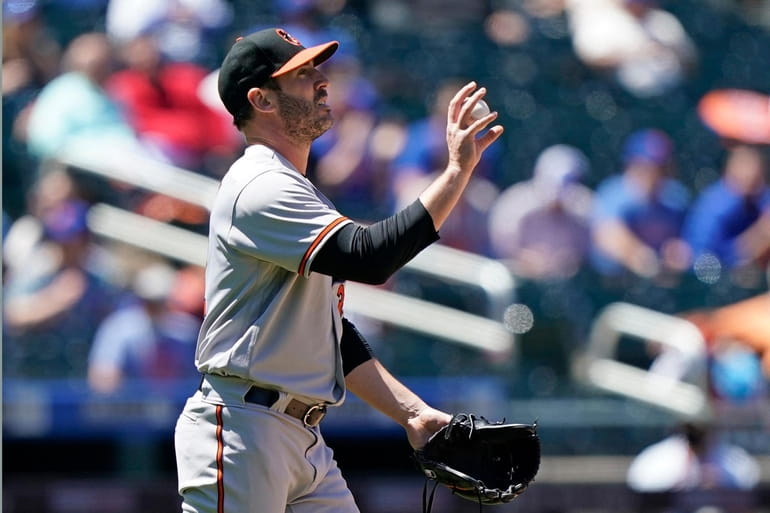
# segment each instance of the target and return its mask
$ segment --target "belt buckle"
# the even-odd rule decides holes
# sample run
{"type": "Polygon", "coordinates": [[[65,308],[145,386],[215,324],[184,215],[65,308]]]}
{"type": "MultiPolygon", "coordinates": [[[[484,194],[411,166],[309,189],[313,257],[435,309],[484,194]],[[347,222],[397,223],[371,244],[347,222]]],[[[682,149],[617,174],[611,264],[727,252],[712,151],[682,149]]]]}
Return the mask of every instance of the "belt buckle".
{"type": "Polygon", "coordinates": [[[321,403],[310,406],[305,413],[302,419],[303,423],[305,427],[316,427],[322,420],[325,417],[327,409],[326,404],[321,403]]]}

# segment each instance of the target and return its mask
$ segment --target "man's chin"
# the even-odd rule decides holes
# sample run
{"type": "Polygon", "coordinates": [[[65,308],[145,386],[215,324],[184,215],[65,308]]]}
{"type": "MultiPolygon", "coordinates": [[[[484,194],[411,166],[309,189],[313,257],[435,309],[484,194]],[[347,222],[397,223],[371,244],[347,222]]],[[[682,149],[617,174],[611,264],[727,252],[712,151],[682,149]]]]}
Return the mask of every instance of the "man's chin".
{"type": "Polygon", "coordinates": [[[333,127],[336,121],[330,112],[329,114],[325,119],[324,123],[319,123],[319,133],[317,137],[319,137],[325,133],[333,127]]]}

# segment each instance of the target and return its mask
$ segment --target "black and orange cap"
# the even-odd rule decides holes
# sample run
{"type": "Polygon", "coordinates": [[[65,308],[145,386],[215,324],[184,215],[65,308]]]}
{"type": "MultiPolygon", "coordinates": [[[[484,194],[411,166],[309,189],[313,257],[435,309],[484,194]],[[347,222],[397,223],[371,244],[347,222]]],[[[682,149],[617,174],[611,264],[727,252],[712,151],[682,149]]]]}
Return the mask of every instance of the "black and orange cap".
{"type": "Polygon", "coordinates": [[[319,64],[327,60],[335,53],[339,46],[337,40],[306,48],[296,39],[281,28],[267,28],[237,39],[225,57],[219,71],[218,89],[221,100],[229,112],[234,115],[248,101],[246,95],[249,89],[263,85],[269,78],[278,76],[296,69],[307,63],[319,64]]]}

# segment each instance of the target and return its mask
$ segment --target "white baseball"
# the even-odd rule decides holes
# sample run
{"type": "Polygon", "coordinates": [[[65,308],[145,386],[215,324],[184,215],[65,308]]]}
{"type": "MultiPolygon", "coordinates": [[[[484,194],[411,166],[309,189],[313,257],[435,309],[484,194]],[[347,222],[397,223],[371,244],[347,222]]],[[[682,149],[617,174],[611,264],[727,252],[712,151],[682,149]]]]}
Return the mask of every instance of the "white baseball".
{"type": "Polygon", "coordinates": [[[479,99],[476,103],[474,107],[471,112],[471,117],[474,119],[479,119],[489,114],[490,113],[490,109],[487,103],[483,99],[479,99]]]}

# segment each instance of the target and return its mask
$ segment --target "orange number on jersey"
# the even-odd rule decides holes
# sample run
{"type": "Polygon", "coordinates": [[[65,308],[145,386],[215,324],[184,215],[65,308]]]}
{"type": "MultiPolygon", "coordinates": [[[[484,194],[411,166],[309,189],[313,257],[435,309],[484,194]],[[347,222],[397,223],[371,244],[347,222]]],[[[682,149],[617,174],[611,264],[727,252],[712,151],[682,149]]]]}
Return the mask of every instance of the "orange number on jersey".
{"type": "Polygon", "coordinates": [[[343,285],[342,283],[338,285],[336,294],[338,298],[338,311],[340,316],[344,315],[343,314],[343,309],[345,293],[344,284],[343,285]]]}

